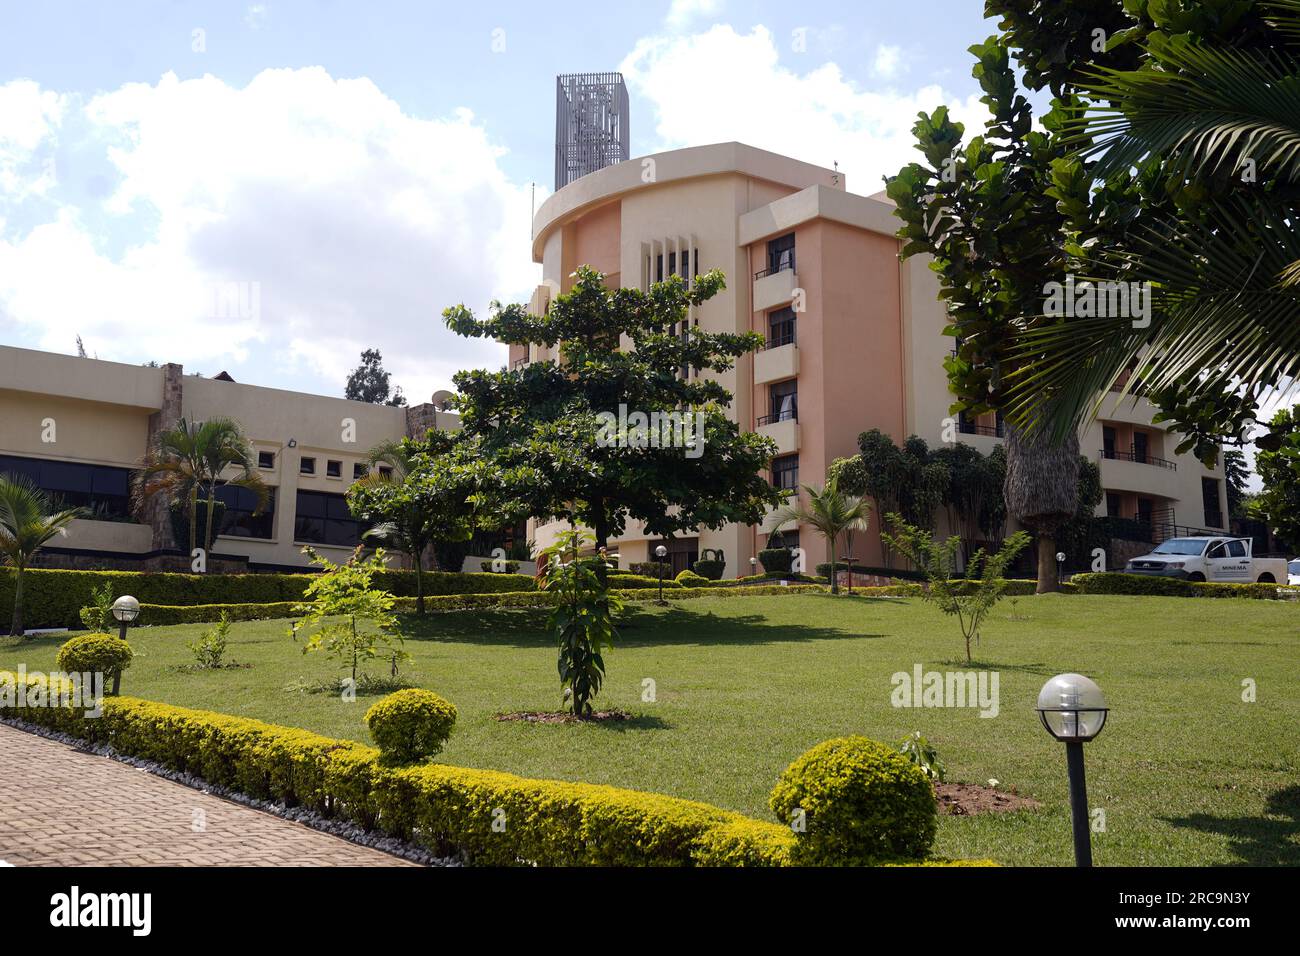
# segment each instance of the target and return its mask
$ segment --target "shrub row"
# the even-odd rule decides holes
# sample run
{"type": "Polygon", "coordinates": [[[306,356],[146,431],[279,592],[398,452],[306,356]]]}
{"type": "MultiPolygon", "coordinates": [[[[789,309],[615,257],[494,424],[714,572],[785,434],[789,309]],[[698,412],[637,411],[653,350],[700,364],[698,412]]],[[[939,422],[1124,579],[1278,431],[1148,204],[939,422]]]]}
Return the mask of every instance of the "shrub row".
{"type": "MultiPolygon", "coordinates": [[[[827,742],[790,766],[773,792],[773,808],[785,815],[787,798],[818,807],[809,818],[829,821],[839,794],[859,801],[879,792],[872,809],[880,824],[868,836],[888,842],[877,848],[853,827],[839,832],[850,843],[841,854],[823,839],[799,840],[788,826],[761,821],[700,802],[600,785],[523,778],[506,773],[433,764],[387,767],[373,747],[258,721],[124,697],[105,698],[98,718],[84,718],[83,709],[66,706],[18,706],[18,694],[0,695],[0,715],[18,718],[204,779],[210,784],[341,819],[417,843],[442,856],[455,854],[474,865],[606,866],[792,866],[804,861],[825,863],[866,862],[889,865],[995,865],[990,862],[876,858],[876,851],[916,853],[928,845],[934,805],[923,776],[891,752],[862,757],[859,737],[827,742]],[[910,773],[922,782],[930,816],[914,810],[912,788],[892,786],[887,777],[910,773]],[[809,773],[809,761],[838,760],[831,774],[809,773]]],[[[26,675],[27,682],[55,690],[41,677],[26,675]]],[[[15,683],[16,675],[0,671],[0,683],[15,683]]]]}
{"type": "MultiPolygon", "coordinates": [[[[295,602],[274,602],[263,604],[216,604],[183,606],[141,605],[140,626],[161,626],[218,621],[224,611],[234,622],[294,617],[295,602]]],[[[425,599],[426,610],[433,612],[455,611],[507,607],[544,607],[554,603],[554,596],[545,592],[530,591],[490,594],[461,594],[430,596],[425,599]]],[[[825,591],[823,587],[804,585],[733,588],[717,587],[695,589],[678,585],[671,589],[665,581],[665,600],[680,600],[698,597],[719,597],[752,596],[797,593],[801,591],[825,591]]],[[[617,579],[620,586],[612,589],[627,601],[645,601],[657,598],[657,592],[641,586],[625,590],[620,587],[626,576],[617,579]]],[[[415,613],[417,605],[416,597],[397,598],[394,608],[398,613],[415,613]]]]}
{"type": "MultiPolygon", "coordinates": [[[[143,604],[178,606],[229,604],[265,604],[301,601],[306,586],[314,579],[311,574],[184,574],[164,572],[90,571],[51,569],[31,569],[24,574],[24,618],[28,627],[73,627],[78,625],[80,609],[91,603],[92,589],[109,584],[115,597],[131,593],[143,604]]],[[[532,591],[536,586],[531,576],[507,574],[427,572],[422,576],[425,595],[532,591]]],[[[398,596],[414,596],[417,590],[414,571],[386,571],[375,576],[375,585],[398,596]]],[[[0,619],[8,620],[12,613],[14,585],[12,568],[0,569],[0,619]]]]}
{"type": "Polygon", "coordinates": [[[1300,589],[1284,585],[1253,583],[1220,583],[1194,582],[1177,578],[1111,572],[1074,574],[1072,578],[1080,593],[1095,594],[1262,599],[1284,599],[1294,594],[1300,593],[1300,589]]]}
{"type": "Polygon", "coordinates": [[[400,769],[385,768],[374,748],[258,721],[124,697],[104,699],[102,717],[87,720],[78,709],[55,707],[6,708],[4,712],[175,770],[192,773],[213,784],[346,820],[422,844],[440,854],[457,853],[477,865],[688,865],[765,866],[787,865],[795,838],[789,827],[768,823],[698,802],[600,785],[528,779],[505,773],[432,764],[400,769]],[[492,827],[504,813],[505,829],[492,827]]]}

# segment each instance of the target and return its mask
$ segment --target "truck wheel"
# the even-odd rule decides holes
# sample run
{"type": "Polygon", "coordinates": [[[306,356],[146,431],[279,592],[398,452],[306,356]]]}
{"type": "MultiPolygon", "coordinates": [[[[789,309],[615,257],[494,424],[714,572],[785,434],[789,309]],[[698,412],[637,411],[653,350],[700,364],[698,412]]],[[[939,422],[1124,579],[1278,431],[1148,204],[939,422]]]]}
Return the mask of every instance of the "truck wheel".
{"type": "Polygon", "coordinates": [[[1274,576],[1270,573],[1261,573],[1258,579],[1258,583],[1266,583],[1270,584],[1275,583],[1274,576]]]}
{"type": "Polygon", "coordinates": [[[1195,583],[1202,583],[1206,581],[1204,574],[1197,572],[1193,572],[1188,576],[1188,580],[1195,583]]]}

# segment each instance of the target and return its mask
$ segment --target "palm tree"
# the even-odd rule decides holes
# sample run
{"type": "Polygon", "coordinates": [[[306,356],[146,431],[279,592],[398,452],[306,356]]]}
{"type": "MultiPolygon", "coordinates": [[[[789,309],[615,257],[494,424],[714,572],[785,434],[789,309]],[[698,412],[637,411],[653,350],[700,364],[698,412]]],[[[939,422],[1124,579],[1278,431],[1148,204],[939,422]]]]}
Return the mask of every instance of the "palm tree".
{"type": "Polygon", "coordinates": [[[84,513],[81,507],[55,511],[45,493],[24,477],[11,477],[0,474],[0,553],[15,567],[15,591],[10,635],[17,636],[23,635],[23,575],[36,553],[53,539],[65,535],[67,526],[84,513]]]}
{"type": "Polygon", "coordinates": [[[831,553],[831,594],[838,594],[837,569],[836,560],[838,540],[841,535],[867,529],[871,508],[870,502],[865,498],[847,495],[839,491],[837,475],[832,477],[823,488],[809,485],[802,486],[808,498],[807,506],[797,500],[776,513],[777,523],[773,530],[778,530],[792,522],[810,525],[829,542],[831,553]]]}
{"type": "MultiPolygon", "coordinates": [[[[1163,408],[1177,407],[1177,423],[1190,425],[1198,437],[1218,431],[1219,422],[1198,422],[1198,407],[1218,405],[1227,410],[1252,406],[1262,390],[1292,380],[1300,370],[1300,237],[1295,228],[1300,178],[1300,0],[1266,0],[1251,15],[1263,15],[1258,25],[1195,42],[1145,44],[1140,70],[1096,69],[1082,87],[1089,101],[1065,128],[1083,158],[1102,153],[1091,175],[1098,183],[1132,168],[1172,194],[1202,197],[1188,210],[1180,205],[1141,218],[1116,242],[1100,243],[1087,261],[1102,278],[1152,282],[1151,327],[1136,328],[1128,317],[1095,317],[1037,327],[1026,336],[1025,350],[1045,357],[1013,380],[1010,392],[1014,416],[1024,422],[1047,412],[1058,437],[1098,409],[1111,387],[1130,371],[1127,388],[1147,388],[1163,408]]],[[[1196,441],[1197,453],[1212,453],[1217,442],[1196,441]]]]}
{"type": "Polygon", "coordinates": [[[224,472],[233,466],[239,473],[223,482],[252,490],[257,496],[257,511],[264,507],[269,490],[254,469],[256,456],[239,423],[229,418],[216,418],[203,422],[190,422],[183,418],[175,426],[160,433],[136,477],[137,498],[148,498],[160,494],[166,495],[169,503],[180,503],[184,507],[189,523],[189,541],[192,549],[197,538],[197,506],[201,493],[206,493],[207,510],[203,549],[210,550],[213,533],[213,499],[224,472]]]}
{"type": "Polygon", "coordinates": [[[1008,514],[1037,535],[1037,593],[1059,591],[1059,576],[1055,535],[1061,524],[1075,515],[1078,507],[1079,443],[1077,431],[1071,431],[1057,444],[1045,428],[1028,432],[1008,423],[1005,428],[1006,466],[1003,494],[1008,514]]]}
{"type": "MultiPolygon", "coordinates": [[[[417,613],[423,615],[425,611],[423,588],[423,568],[424,552],[433,541],[435,528],[429,511],[418,498],[408,495],[401,497],[395,509],[388,512],[388,519],[374,526],[364,533],[364,537],[386,542],[409,557],[416,573],[417,599],[417,613]]],[[[415,449],[410,445],[401,441],[388,440],[378,445],[369,452],[368,461],[371,466],[384,466],[381,470],[373,471],[353,484],[363,490],[384,485],[400,485],[406,482],[412,471],[415,449]]]]}

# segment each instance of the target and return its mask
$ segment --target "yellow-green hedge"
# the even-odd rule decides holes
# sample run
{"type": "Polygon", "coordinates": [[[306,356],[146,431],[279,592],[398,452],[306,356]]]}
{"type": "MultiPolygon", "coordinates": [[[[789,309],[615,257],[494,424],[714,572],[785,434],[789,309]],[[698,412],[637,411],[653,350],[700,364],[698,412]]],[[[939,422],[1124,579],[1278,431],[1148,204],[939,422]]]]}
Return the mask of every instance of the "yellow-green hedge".
{"type": "Polygon", "coordinates": [[[1300,590],[1286,585],[1255,583],[1220,583],[1194,582],[1179,578],[1112,572],[1076,574],[1072,579],[1080,593],[1097,594],[1260,599],[1264,600],[1283,599],[1300,590]]]}
{"type": "MultiPolygon", "coordinates": [[[[232,574],[183,574],[166,572],[88,571],[53,569],[31,569],[24,574],[24,619],[27,627],[77,627],[81,608],[92,603],[92,589],[109,583],[115,596],[130,594],[144,604],[174,606],[292,603],[301,600],[307,585],[314,577],[310,574],[268,573],[232,574]]],[[[535,583],[531,576],[509,574],[424,572],[423,585],[425,595],[474,594],[534,591],[535,583]]],[[[384,571],[375,576],[375,586],[401,597],[416,595],[414,571],[384,571]]],[[[8,620],[12,613],[14,585],[12,568],[0,568],[0,619],[8,620]]]]}
{"type": "MultiPolygon", "coordinates": [[[[219,620],[223,611],[236,621],[260,620],[293,617],[296,602],[277,602],[264,604],[213,604],[182,606],[143,604],[138,622],[142,626],[161,626],[190,623],[207,623],[219,620]]],[[[554,603],[554,596],[545,592],[522,591],[491,594],[458,594],[429,596],[425,600],[426,610],[432,612],[454,611],[509,607],[545,607],[554,603]]],[[[824,587],[805,585],[761,586],[737,588],[678,588],[664,591],[665,600],[683,600],[705,597],[743,597],[825,591],[824,587]]],[[[649,601],[657,598],[657,591],[641,588],[626,590],[616,587],[613,591],[628,601],[649,601]]],[[[395,610],[401,613],[415,613],[417,600],[411,596],[396,599],[395,610]]],[[[614,580],[620,584],[627,576],[620,576],[614,580]]]]}
{"type": "MultiPolygon", "coordinates": [[[[459,853],[476,865],[789,866],[796,838],[789,827],[754,819],[700,802],[600,785],[531,779],[500,772],[432,764],[395,770],[382,766],[375,748],[259,721],[125,697],[105,698],[99,718],[85,718],[82,710],[65,707],[8,707],[0,694],[0,712],[94,743],[111,745],[118,753],[152,761],[260,799],[276,800],[400,836],[443,854],[459,853]]],[[[983,865],[989,861],[933,861],[933,865],[983,865]]],[[[17,680],[13,673],[0,671],[0,682],[17,680]]],[[[44,679],[27,674],[28,683],[44,679]]]]}

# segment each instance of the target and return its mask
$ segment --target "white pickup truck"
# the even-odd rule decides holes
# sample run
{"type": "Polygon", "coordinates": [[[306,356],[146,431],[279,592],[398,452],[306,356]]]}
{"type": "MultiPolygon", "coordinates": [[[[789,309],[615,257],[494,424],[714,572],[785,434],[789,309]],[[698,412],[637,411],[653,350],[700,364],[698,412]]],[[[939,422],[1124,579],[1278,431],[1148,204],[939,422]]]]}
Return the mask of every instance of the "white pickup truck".
{"type": "Polygon", "coordinates": [[[1147,554],[1128,561],[1125,571],[1129,573],[1173,577],[1200,582],[1235,583],[1288,583],[1288,563],[1285,558],[1257,558],[1252,556],[1253,539],[1211,536],[1170,538],[1164,541],[1147,554]]]}

